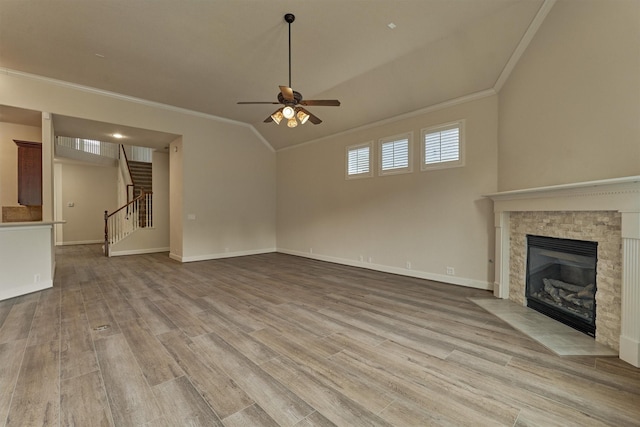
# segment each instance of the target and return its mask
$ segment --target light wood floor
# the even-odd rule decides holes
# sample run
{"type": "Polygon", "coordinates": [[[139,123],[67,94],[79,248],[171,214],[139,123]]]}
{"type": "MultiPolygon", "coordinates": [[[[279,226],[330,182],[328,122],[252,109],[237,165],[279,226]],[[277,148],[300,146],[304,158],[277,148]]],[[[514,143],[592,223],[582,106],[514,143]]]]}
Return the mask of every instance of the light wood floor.
{"type": "Polygon", "coordinates": [[[49,290],[0,302],[0,426],[182,426],[189,425],[238,426],[373,426],[470,425],[541,426],[640,425],[640,371],[616,358],[559,357],[469,301],[468,297],[492,297],[486,292],[275,254],[184,264],[171,261],[163,254],[104,259],[95,245],[58,248],[55,287],[49,290]]]}

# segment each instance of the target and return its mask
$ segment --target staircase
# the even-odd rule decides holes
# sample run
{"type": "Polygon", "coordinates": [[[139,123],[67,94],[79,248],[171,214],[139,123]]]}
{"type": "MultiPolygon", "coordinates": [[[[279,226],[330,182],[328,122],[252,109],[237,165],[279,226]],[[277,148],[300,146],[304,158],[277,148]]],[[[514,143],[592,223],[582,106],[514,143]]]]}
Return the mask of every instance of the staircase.
{"type": "Polygon", "coordinates": [[[134,197],[138,197],[141,193],[142,188],[143,190],[148,193],[152,191],[152,163],[133,161],[128,162],[132,180],[134,184],[134,197]]]}

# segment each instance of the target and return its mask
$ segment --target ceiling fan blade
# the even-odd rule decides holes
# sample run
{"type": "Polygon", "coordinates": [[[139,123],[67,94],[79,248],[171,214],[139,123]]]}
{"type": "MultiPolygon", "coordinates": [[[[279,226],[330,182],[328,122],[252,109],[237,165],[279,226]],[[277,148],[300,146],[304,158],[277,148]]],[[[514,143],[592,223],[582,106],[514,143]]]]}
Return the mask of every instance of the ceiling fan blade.
{"type": "Polygon", "coordinates": [[[279,104],[279,102],[261,101],[250,101],[246,102],[237,102],[237,104],[277,104],[275,105],[279,104]]]}
{"type": "Polygon", "coordinates": [[[273,121],[273,120],[270,114],[264,121],[264,123],[269,123],[273,121]]]}
{"type": "Polygon", "coordinates": [[[300,108],[298,109],[309,115],[309,119],[308,120],[315,125],[322,123],[322,120],[307,110],[301,107],[297,107],[300,108]]]}
{"type": "Polygon", "coordinates": [[[339,106],[341,105],[339,100],[303,100],[298,104],[302,105],[313,106],[339,106]]]}
{"type": "Polygon", "coordinates": [[[279,86],[281,92],[284,99],[288,101],[294,102],[295,100],[293,91],[290,87],[284,86],[279,86]]]}

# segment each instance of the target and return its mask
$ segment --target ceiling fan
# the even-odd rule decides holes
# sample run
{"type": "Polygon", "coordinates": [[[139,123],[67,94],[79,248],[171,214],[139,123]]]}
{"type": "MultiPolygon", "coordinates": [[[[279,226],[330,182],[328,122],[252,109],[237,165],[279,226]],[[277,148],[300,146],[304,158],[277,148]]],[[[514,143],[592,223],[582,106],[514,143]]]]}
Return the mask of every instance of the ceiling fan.
{"type": "Polygon", "coordinates": [[[287,125],[292,128],[297,126],[298,123],[303,124],[309,121],[314,124],[320,124],[322,120],[301,106],[340,106],[340,101],[336,100],[307,100],[303,99],[302,94],[296,91],[291,88],[291,23],[295,21],[295,16],[290,13],[284,14],[284,19],[289,25],[289,86],[279,86],[280,91],[277,95],[277,101],[238,102],[238,104],[280,104],[284,105],[264,120],[265,123],[274,122],[278,125],[283,119],[287,119],[287,125]]]}

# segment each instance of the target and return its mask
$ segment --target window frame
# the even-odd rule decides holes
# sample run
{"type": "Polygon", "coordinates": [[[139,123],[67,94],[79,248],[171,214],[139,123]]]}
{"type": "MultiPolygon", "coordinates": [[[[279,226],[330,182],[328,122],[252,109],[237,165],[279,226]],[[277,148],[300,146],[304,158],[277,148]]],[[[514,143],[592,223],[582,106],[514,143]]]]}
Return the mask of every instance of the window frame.
{"type": "Polygon", "coordinates": [[[421,141],[420,145],[421,149],[421,170],[425,171],[461,167],[465,166],[465,119],[455,121],[442,124],[421,129],[421,141]],[[426,164],[426,143],[425,139],[427,135],[452,129],[458,127],[458,160],[446,161],[439,161],[441,162],[426,164]]]}
{"type": "Polygon", "coordinates": [[[378,151],[379,155],[378,168],[378,172],[379,176],[383,176],[404,174],[413,172],[413,131],[412,131],[378,139],[378,151]],[[383,169],[383,145],[394,142],[398,142],[405,139],[407,140],[407,166],[398,168],[383,169]]]}
{"type": "Polygon", "coordinates": [[[368,178],[373,177],[373,141],[368,141],[368,142],[357,144],[351,145],[346,147],[345,156],[345,178],[349,180],[354,179],[368,178]],[[367,172],[363,172],[351,174],[349,172],[349,156],[351,152],[361,149],[366,147],[369,149],[368,170],[367,172]]]}

